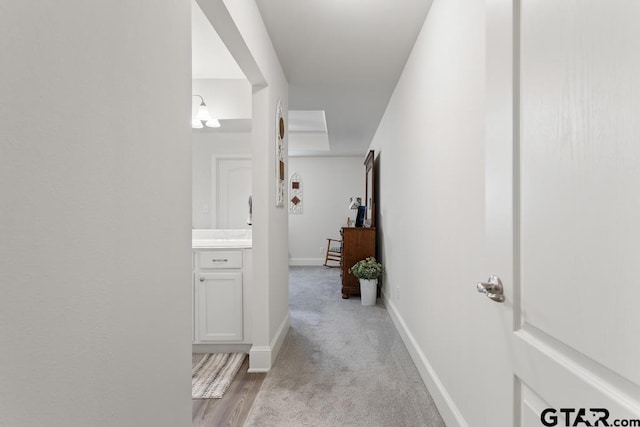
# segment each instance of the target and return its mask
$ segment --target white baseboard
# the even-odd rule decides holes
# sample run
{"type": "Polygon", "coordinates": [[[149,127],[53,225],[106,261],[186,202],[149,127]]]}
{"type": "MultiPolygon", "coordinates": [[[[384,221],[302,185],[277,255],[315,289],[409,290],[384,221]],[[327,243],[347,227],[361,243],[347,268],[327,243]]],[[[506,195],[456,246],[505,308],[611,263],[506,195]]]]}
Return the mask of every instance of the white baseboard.
{"type": "Polygon", "coordinates": [[[447,426],[469,427],[467,423],[450,395],[439,378],[436,372],[419,346],[415,338],[408,328],[405,322],[398,312],[392,301],[382,292],[382,297],[386,308],[407,349],[419,372],[422,379],[430,393],[441,415],[447,426]]]}
{"type": "Polygon", "coordinates": [[[289,258],[289,266],[322,266],[324,262],[324,258],[289,258]]]}
{"type": "Polygon", "coordinates": [[[249,367],[248,372],[253,373],[264,372],[268,372],[271,368],[279,352],[290,327],[290,316],[288,312],[287,315],[283,320],[271,341],[269,346],[252,346],[249,352],[249,367]]]}
{"type": "Polygon", "coordinates": [[[249,353],[249,367],[248,372],[251,373],[268,372],[271,367],[271,348],[267,346],[257,346],[253,345],[249,353]]]}
{"type": "Polygon", "coordinates": [[[290,314],[288,311],[287,314],[279,326],[274,337],[271,342],[270,345],[272,349],[271,357],[271,364],[272,366],[281,348],[283,343],[290,328],[290,314]]]}

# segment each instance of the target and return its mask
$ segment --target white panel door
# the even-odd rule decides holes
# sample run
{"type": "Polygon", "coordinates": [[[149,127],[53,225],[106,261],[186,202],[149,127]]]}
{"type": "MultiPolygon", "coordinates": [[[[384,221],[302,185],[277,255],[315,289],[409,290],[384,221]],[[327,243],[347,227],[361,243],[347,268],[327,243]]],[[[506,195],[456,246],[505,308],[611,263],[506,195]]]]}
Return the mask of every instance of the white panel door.
{"type": "Polygon", "coordinates": [[[487,198],[486,203],[487,235],[489,243],[487,273],[501,276],[505,289],[506,302],[500,304],[484,297],[479,303],[493,305],[497,315],[487,320],[487,328],[503,334],[490,333],[486,351],[507,348],[508,364],[500,353],[486,371],[497,379],[488,386],[486,401],[496,414],[480,424],[489,426],[590,425],[640,425],[626,420],[640,418],[640,150],[640,2],[633,0],[487,0],[487,198]],[[511,382],[506,380],[505,370],[510,371],[511,382]]]}
{"type": "Polygon", "coordinates": [[[222,158],[218,157],[213,163],[217,170],[213,175],[217,182],[213,187],[216,191],[217,228],[224,229],[246,229],[251,227],[247,223],[249,216],[249,206],[248,202],[252,187],[251,181],[252,173],[252,163],[251,159],[243,158],[222,158]]]}

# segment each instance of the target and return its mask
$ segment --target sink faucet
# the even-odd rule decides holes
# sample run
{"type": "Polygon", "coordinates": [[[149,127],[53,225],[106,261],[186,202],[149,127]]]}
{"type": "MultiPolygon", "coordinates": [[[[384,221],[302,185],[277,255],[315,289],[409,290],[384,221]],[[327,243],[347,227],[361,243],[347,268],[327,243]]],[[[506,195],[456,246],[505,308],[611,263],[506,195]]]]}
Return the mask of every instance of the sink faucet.
{"type": "Polygon", "coordinates": [[[251,226],[252,224],[252,197],[253,196],[249,195],[248,203],[249,207],[249,215],[247,220],[247,224],[251,226]]]}

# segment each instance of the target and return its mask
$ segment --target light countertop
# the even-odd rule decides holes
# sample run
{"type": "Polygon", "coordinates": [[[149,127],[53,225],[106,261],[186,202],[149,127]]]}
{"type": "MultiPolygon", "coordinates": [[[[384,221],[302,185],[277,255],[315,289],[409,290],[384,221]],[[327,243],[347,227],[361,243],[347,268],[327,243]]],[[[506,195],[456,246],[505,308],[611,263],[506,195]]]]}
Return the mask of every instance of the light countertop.
{"type": "Polygon", "coordinates": [[[238,229],[194,229],[192,232],[192,249],[209,249],[246,248],[252,248],[252,230],[238,229]]]}

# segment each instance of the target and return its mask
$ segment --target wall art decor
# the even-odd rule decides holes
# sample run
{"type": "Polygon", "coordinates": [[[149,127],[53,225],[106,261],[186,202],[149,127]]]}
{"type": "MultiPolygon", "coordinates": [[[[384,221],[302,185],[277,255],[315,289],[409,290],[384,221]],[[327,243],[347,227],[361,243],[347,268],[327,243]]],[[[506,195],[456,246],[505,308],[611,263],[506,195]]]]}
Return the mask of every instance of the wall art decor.
{"type": "Polygon", "coordinates": [[[285,162],[285,136],[286,128],[283,110],[282,101],[278,100],[276,108],[276,157],[275,161],[276,177],[276,207],[284,207],[286,179],[285,178],[285,171],[286,167],[285,162]]]}
{"type": "Polygon", "coordinates": [[[302,181],[298,173],[293,173],[289,180],[289,214],[303,214],[303,196],[302,181]]]}

